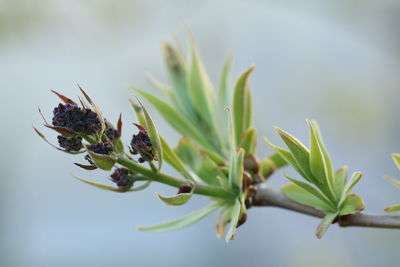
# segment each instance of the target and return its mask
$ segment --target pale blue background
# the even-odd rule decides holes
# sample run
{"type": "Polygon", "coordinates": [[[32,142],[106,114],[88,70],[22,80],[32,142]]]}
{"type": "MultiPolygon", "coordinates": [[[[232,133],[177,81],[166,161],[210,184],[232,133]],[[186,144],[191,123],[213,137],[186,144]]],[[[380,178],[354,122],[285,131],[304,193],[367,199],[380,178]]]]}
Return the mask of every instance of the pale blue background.
{"type": "MultiPolygon", "coordinates": [[[[214,237],[215,214],[189,229],[173,233],[158,234],[140,233],[133,228],[137,224],[153,224],[185,214],[207,203],[205,198],[195,198],[191,204],[183,207],[166,207],[155,198],[155,192],[169,193],[175,191],[160,185],[152,185],[148,191],[131,194],[114,194],[94,189],[78,182],[69,175],[70,171],[98,181],[106,180],[107,174],[101,172],[87,173],[71,164],[79,159],[58,152],[45,144],[33,133],[31,125],[42,125],[37,106],[41,107],[49,119],[58,99],[48,91],[54,88],[71,97],[78,96],[77,83],[87,89],[109,118],[115,121],[121,111],[125,121],[124,138],[127,142],[134,130],[130,123],[135,119],[126,100],[133,94],[123,86],[126,82],[155,91],[145,80],[145,71],[165,80],[165,74],[159,48],[161,41],[171,40],[174,33],[182,40],[188,27],[193,33],[213,81],[217,81],[222,62],[228,51],[234,54],[234,75],[238,74],[252,63],[257,65],[252,81],[255,109],[255,124],[260,134],[280,143],[271,126],[277,125],[291,132],[307,143],[306,118],[317,118],[336,167],[348,164],[351,171],[362,170],[366,175],[354,191],[363,194],[368,211],[382,212],[382,208],[400,201],[400,192],[384,179],[385,175],[400,176],[389,156],[391,152],[400,152],[399,87],[400,4],[397,0],[265,1],[155,1],[70,0],[66,1],[0,0],[0,80],[1,100],[0,177],[0,266],[176,266],[399,266],[400,232],[394,230],[340,229],[334,224],[321,241],[315,238],[314,233],[318,220],[306,216],[272,208],[255,208],[250,210],[248,222],[239,229],[236,240],[228,245],[214,237]]],[[[162,120],[154,109],[150,109],[163,135],[175,145],[178,137],[162,120]]],[[[278,187],[286,182],[281,173],[272,177],[271,183],[278,187]]],[[[260,140],[259,155],[264,156],[272,151],[260,140]]],[[[55,135],[46,131],[54,141],[55,135]]]]}

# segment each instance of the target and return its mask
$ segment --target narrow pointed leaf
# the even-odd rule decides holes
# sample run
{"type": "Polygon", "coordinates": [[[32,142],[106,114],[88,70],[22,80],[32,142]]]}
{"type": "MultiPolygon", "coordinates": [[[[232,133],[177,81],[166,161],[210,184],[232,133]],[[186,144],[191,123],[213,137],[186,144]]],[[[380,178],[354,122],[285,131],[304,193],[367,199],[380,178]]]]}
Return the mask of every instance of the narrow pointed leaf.
{"type": "Polygon", "coordinates": [[[251,114],[251,103],[250,88],[248,84],[249,82],[248,80],[250,75],[254,69],[254,64],[249,69],[240,75],[234,87],[233,106],[233,119],[236,139],[236,143],[239,144],[243,133],[249,126],[251,122],[250,120],[251,114]]]}
{"type": "Polygon", "coordinates": [[[70,151],[62,149],[53,144],[49,141],[48,140],[43,133],[41,133],[38,129],[33,126],[32,126],[34,130],[38,135],[40,137],[48,144],[54,148],[60,151],[70,154],[80,154],[84,152],[85,151],[70,151]]]}
{"type": "Polygon", "coordinates": [[[230,106],[231,92],[230,94],[229,82],[231,73],[232,61],[232,55],[229,54],[226,58],[224,64],[222,71],[220,80],[219,93],[219,101],[221,106],[223,107],[230,106]]]}
{"type": "Polygon", "coordinates": [[[128,100],[134,110],[138,121],[140,125],[145,125],[145,120],[143,114],[143,112],[140,106],[135,103],[134,102],[133,100],[129,99],[128,100]]]}
{"type": "Polygon", "coordinates": [[[311,121],[307,121],[309,125],[310,133],[310,169],[315,178],[322,184],[323,184],[327,191],[332,195],[329,196],[333,201],[335,198],[332,185],[333,182],[332,169],[329,156],[327,157],[323,147],[320,143],[319,133],[311,121]]]}
{"type": "Polygon", "coordinates": [[[202,62],[194,42],[191,42],[191,56],[189,69],[188,76],[188,87],[191,100],[197,112],[201,117],[208,125],[214,134],[216,125],[215,122],[214,109],[213,88],[202,62]]]}
{"type": "Polygon", "coordinates": [[[346,195],[349,193],[350,193],[351,189],[361,180],[363,174],[361,172],[357,171],[356,173],[355,171],[349,181],[345,187],[343,191],[343,194],[346,195]]]}
{"type": "Polygon", "coordinates": [[[343,191],[345,186],[348,173],[348,167],[346,166],[341,168],[336,171],[334,177],[334,181],[333,186],[335,193],[336,196],[340,197],[343,191]]]}
{"type": "Polygon", "coordinates": [[[94,187],[108,191],[118,192],[122,192],[119,189],[111,186],[97,183],[89,181],[89,180],[84,179],[72,174],[75,178],[87,184],[94,186],[94,187]]]}
{"type": "Polygon", "coordinates": [[[147,227],[139,226],[135,227],[140,231],[153,232],[163,232],[174,231],[182,229],[190,226],[199,221],[212,212],[218,208],[221,204],[217,202],[214,203],[209,205],[203,208],[192,213],[174,220],[161,224],[147,227]]]}
{"type": "Polygon", "coordinates": [[[322,238],[322,237],[326,231],[336,218],[338,216],[338,212],[335,213],[327,214],[323,219],[319,225],[318,225],[315,235],[316,233],[317,238],[322,238]]]}
{"type": "Polygon", "coordinates": [[[317,189],[307,183],[295,179],[288,177],[285,173],[285,177],[292,182],[305,190],[327,204],[328,206],[332,207],[332,202],[328,199],[317,189]]]}
{"type": "Polygon", "coordinates": [[[388,207],[387,207],[383,210],[386,212],[392,212],[399,211],[400,209],[400,205],[396,205],[388,207]]]}
{"type": "Polygon", "coordinates": [[[310,153],[308,149],[298,140],[293,136],[279,128],[275,127],[276,132],[277,132],[286,144],[289,149],[291,152],[294,158],[297,163],[297,165],[309,179],[310,180],[314,181],[314,178],[312,173],[310,169],[310,153]]]}
{"type": "Polygon", "coordinates": [[[182,205],[188,202],[192,196],[193,189],[191,193],[183,193],[172,196],[166,197],[167,196],[163,196],[157,193],[157,197],[163,202],[168,205],[177,206],[182,205]]]}
{"type": "Polygon", "coordinates": [[[233,168],[230,170],[232,170],[229,175],[229,180],[231,183],[231,187],[234,189],[238,189],[240,193],[242,190],[243,172],[244,170],[243,165],[244,155],[244,151],[241,147],[234,156],[235,157],[234,164],[233,168]]]}
{"type": "Polygon", "coordinates": [[[143,111],[144,118],[146,127],[146,129],[148,132],[150,140],[154,149],[156,153],[158,164],[158,171],[161,169],[163,160],[163,156],[162,147],[159,134],[153,120],[147,110],[138,98],[137,99],[143,111]]]}
{"type": "Polygon", "coordinates": [[[141,191],[147,188],[152,182],[153,181],[149,180],[147,181],[141,185],[136,187],[136,186],[129,189],[128,191],[130,192],[134,192],[141,191]]]}
{"type": "Polygon", "coordinates": [[[335,210],[331,208],[328,204],[301,187],[295,184],[289,184],[282,187],[281,190],[284,195],[290,199],[297,202],[307,206],[310,206],[321,211],[325,213],[325,214],[334,212],[335,210]]]}
{"type": "Polygon", "coordinates": [[[400,188],[400,181],[395,179],[391,177],[387,177],[387,181],[388,180],[393,183],[396,187],[400,188]]]}
{"type": "Polygon", "coordinates": [[[312,182],[306,174],[305,174],[296,161],[292,153],[289,151],[274,145],[266,138],[264,136],[264,139],[268,145],[272,147],[277,153],[280,157],[281,158],[287,162],[287,164],[291,165],[297,172],[307,180],[310,182],[312,182]]]}
{"type": "Polygon", "coordinates": [[[345,200],[340,208],[340,216],[345,215],[353,214],[361,212],[365,207],[363,199],[358,195],[356,194],[352,194],[347,196],[346,200],[345,200]]]}
{"type": "Polygon", "coordinates": [[[249,155],[250,154],[255,154],[256,145],[257,137],[255,128],[249,128],[243,133],[243,137],[241,140],[240,148],[241,146],[245,151],[245,156],[249,155]]]}
{"type": "Polygon", "coordinates": [[[166,162],[172,166],[172,167],[185,176],[185,178],[190,178],[187,172],[183,163],[175,152],[175,151],[171,149],[167,142],[166,142],[164,138],[160,137],[162,147],[163,155],[164,158],[166,162]]]}
{"type": "Polygon", "coordinates": [[[78,163],[74,163],[75,165],[83,169],[88,170],[93,170],[97,169],[97,167],[92,165],[86,165],[78,163]]]}
{"type": "Polygon", "coordinates": [[[229,222],[231,219],[232,210],[232,206],[227,205],[227,206],[222,207],[217,218],[216,225],[216,234],[217,238],[221,238],[224,236],[225,232],[226,226],[229,222]]]}
{"type": "Polygon", "coordinates": [[[233,207],[232,208],[230,220],[230,226],[228,231],[225,237],[225,241],[228,243],[231,239],[232,240],[236,231],[238,221],[239,221],[241,213],[241,204],[239,200],[236,200],[233,207]]]}

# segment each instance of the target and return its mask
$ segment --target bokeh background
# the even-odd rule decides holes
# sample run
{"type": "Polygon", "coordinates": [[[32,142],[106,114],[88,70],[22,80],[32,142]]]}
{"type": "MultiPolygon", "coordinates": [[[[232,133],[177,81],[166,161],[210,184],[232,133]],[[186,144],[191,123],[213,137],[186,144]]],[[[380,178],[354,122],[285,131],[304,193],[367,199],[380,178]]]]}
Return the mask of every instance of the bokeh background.
{"type": "MultiPolygon", "coordinates": [[[[205,198],[195,198],[192,203],[183,207],[167,207],[155,198],[155,192],[170,193],[172,189],[153,184],[148,191],[128,194],[113,194],[90,187],[72,178],[70,172],[99,181],[106,180],[107,174],[100,172],[86,173],[71,164],[79,159],[56,151],[44,143],[34,133],[30,125],[40,126],[42,122],[37,110],[38,105],[49,119],[58,99],[48,91],[54,88],[71,97],[78,95],[77,83],[89,91],[109,118],[116,120],[121,111],[125,122],[124,139],[128,141],[134,129],[130,122],[135,119],[126,99],[133,95],[123,84],[128,83],[156,92],[146,81],[144,73],[149,72],[162,80],[166,78],[160,51],[160,42],[172,40],[174,34],[184,41],[187,28],[193,33],[213,81],[217,81],[225,55],[231,51],[234,56],[233,72],[236,76],[253,62],[257,67],[251,80],[255,107],[255,124],[260,134],[280,143],[271,126],[277,125],[289,131],[307,143],[308,138],[305,117],[318,119],[335,166],[349,165],[351,171],[362,170],[366,176],[354,190],[364,197],[368,212],[382,212],[383,207],[400,202],[400,192],[382,177],[386,175],[400,177],[389,153],[400,152],[400,68],[400,2],[396,0],[264,1],[209,0],[201,1],[177,0],[118,1],[108,0],[64,1],[0,0],[0,112],[2,121],[0,144],[0,266],[234,266],[399,266],[400,231],[331,227],[321,241],[313,235],[319,220],[302,215],[273,208],[255,208],[250,210],[248,222],[239,229],[235,241],[228,244],[214,237],[215,213],[191,228],[179,232],[159,234],[141,233],[134,229],[135,224],[150,225],[185,214],[207,203],[205,198]]],[[[160,130],[172,144],[176,144],[179,136],[151,109],[160,130]]],[[[281,171],[269,181],[277,187],[285,183],[281,171]]],[[[258,156],[264,156],[272,152],[260,139],[258,156]]],[[[46,131],[50,138],[55,140],[55,134],[46,131]]]]}

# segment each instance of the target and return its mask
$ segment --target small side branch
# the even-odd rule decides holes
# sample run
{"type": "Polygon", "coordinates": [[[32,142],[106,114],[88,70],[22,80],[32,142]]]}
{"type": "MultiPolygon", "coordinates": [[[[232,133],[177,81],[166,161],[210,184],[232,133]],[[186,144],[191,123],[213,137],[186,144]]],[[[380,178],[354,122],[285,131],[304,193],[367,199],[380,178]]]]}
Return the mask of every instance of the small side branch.
{"type": "MultiPolygon", "coordinates": [[[[270,185],[264,183],[258,186],[252,205],[253,206],[268,206],[277,207],[320,218],[326,216],[322,212],[311,207],[300,204],[289,199],[279,191],[274,190],[270,185]]],[[[339,225],[343,227],[354,226],[364,227],[385,228],[400,229],[400,216],[383,214],[383,215],[374,214],[363,212],[356,214],[343,216],[339,217],[337,221],[339,225]]]]}

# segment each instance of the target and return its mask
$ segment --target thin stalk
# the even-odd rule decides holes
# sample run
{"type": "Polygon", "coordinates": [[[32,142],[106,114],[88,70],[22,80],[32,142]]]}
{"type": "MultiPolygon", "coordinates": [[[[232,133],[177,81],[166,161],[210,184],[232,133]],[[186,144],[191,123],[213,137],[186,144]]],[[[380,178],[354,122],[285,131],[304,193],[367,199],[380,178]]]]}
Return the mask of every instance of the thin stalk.
{"type": "MultiPolygon", "coordinates": [[[[177,178],[163,173],[155,173],[151,170],[144,167],[137,163],[122,156],[118,156],[117,163],[131,170],[131,171],[139,173],[151,179],[151,180],[166,184],[178,188],[182,185],[187,183],[187,181],[182,179],[177,178]]],[[[227,199],[231,199],[234,197],[233,194],[220,188],[196,184],[194,191],[195,194],[205,195],[218,198],[227,199]]]]}

